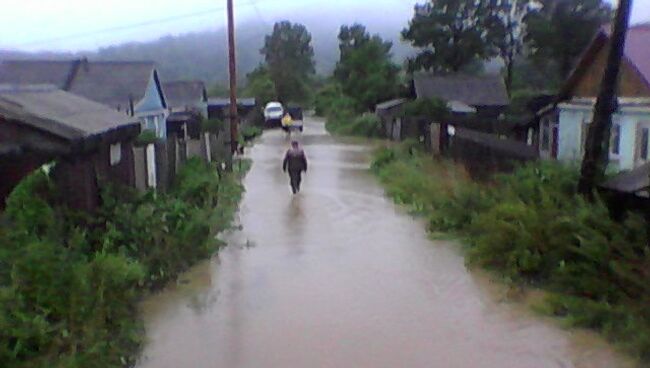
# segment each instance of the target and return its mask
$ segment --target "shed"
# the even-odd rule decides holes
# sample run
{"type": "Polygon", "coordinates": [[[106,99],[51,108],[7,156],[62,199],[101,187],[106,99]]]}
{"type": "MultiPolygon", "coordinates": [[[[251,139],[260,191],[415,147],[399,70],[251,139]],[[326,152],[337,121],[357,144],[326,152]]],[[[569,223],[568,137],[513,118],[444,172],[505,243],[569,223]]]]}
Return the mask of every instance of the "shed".
{"type": "Polygon", "coordinates": [[[467,107],[475,109],[478,114],[485,117],[498,117],[510,103],[503,78],[497,75],[473,76],[461,74],[435,75],[424,73],[416,73],[413,78],[412,91],[415,98],[436,98],[444,100],[455,106],[461,107],[463,112],[472,111],[467,107]]]}
{"type": "Polygon", "coordinates": [[[408,99],[403,98],[399,98],[397,99],[389,100],[376,105],[375,109],[375,113],[380,120],[382,125],[382,130],[386,138],[397,140],[401,139],[401,128],[403,117],[403,108],[408,99]]]}
{"type": "Polygon", "coordinates": [[[54,178],[64,203],[73,208],[91,210],[99,204],[99,192],[102,181],[106,181],[134,187],[135,178],[132,145],[133,141],[140,131],[140,124],[133,118],[100,104],[47,85],[32,85],[14,86],[0,85],[0,145],[3,153],[0,157],[0,176],[4,179],[0,185],[0,203],[4,204],[5,198],[22,178],[45,163],[55,161],[54,178]]]}

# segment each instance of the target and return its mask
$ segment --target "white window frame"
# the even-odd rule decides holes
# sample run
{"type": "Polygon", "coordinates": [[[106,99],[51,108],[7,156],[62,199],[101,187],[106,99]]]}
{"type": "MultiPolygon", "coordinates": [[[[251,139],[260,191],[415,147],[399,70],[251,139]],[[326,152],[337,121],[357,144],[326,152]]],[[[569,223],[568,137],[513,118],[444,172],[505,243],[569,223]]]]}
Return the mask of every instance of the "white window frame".
{"type": "Polygon", "coordinates": [[[109,147],[109,162],[111,166],[115,166],[119,164],[121,161],[122,151],[121,144],[119,141],[118,143],[112,144],[109,147]]]}
{"type": "Polygon", "coordinates": [[[646,163],[650,161],[650,121],[642,121],[638,123],[636,131],[635,148],[635,155],[637,166],[646,163]],[[648,133],[648,137],[646,137],[646,157],[641,156],[641,149],[643,145],[643,129],[647,129],[648,133]]]}

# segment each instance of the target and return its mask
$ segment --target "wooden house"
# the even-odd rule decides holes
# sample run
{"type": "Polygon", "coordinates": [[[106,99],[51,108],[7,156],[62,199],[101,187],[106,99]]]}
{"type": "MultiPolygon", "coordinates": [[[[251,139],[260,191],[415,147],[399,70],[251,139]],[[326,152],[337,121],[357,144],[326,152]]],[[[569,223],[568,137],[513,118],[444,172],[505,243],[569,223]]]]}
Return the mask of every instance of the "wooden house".
{"type": "Polygon", "coordinates": [[[160,138],[164,138],[166,131],[164,124],[168,113],[166,101],[158,73],[153,62],[145,61],[90,61],[86,59],[70,60],[8,60],[0,61],[0,84],[51,84],[61,89],[97,102],[101,103],[114,109],[136,117],[140,120],[144,128],[154,130],[160,138]]]}
{"type": "MultiPolygon", "coordinates": [[[[613,122],[610,141],[610,160],[611,170],[629,170],[643,165],[650,160],[650,23],[631,27],[627,35],[618,88],[618,108],[612,118],[613,122]]],[[[580,161],[584,153],[584,144],[589,125],[593,117],[593,109],[604,73],[611,42],[609,29],[601,29],[594,38],[560,92],[556,105],[558,109],[549,109],[549,119],[542,121],[541,134],[550,137],[551,143],[557,144],[557,157],[564,161],[580,161]]]]}
{"type": "Polygon", "coordinates": [[[151,144],[141,149],[136,149],[136,168],[138,188],[143,190],[147,188],[164,188],[168,178],[167,174],[158,172],[166,168],[166,121],[169,111],[158,73],[153,62],[145,61],[90,61],[84,58],[73,60],[8,60],[0,61],[0,84],[24,85],[29,84],[51,84],[60,89],[102,104],[126,115],[136,117],[140,122],[143,129],[154,131],[156,136],[161,141],[157,144],[151,144]]]}
{"type": "Polygon", "coordinates": [[[446,101],[454,113],[463,114],[471,113],[483,118],[498,118],[509,105],[509,99],[503,78],[497,75],[473,76],[460,74],[440,75],[435,75],[424,73],[416,73],[413,77],[411,88],[412,97],[419,99],[430,98],[436,98],[446,101]]]}
{"type": "Polygon", "coordinates": [[[53,176],[62,201],[73,209],[92,210],[100,204],[100,187],[104,181],[135,187],[134,161],[132,144],[142,128],[136,119],[103,105],[47,85],[30,85],[14,86],[1,85],[0,90],[0,181],[0,202],[3,206],[6,197],[21,179],[46,163],[55,162],[53,176]]]}
{"type": "Polygon", "coordinates": [[[385,137],[394,140],[398,140],[402,139],[401,132],[402,123],[404,118],[404,113],[403,109],[404,105],[408,100],[404,98],[399,98],[397,99],[389,100],[376,105],[375,109],[375,113],[380,120],[382,125],[382,130],[385,137]]]}

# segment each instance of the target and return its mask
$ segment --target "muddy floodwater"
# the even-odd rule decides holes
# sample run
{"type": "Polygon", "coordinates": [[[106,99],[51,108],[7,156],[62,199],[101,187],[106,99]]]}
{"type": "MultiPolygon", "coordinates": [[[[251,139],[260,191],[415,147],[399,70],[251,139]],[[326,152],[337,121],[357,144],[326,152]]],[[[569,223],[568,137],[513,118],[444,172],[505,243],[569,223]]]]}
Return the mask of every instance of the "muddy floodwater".
{"type": "Polygon", "coordinates": [[[288,178],[281,170],[281,160],[289,140],[279,131],[267,132],[249,153],[255,164],[245,180],[246,192],[238,218],[241,229],[225,235],[230,244],[217,256],[191,270],[175,285],[143,302],[142,310],[147,330],[147,341],[138,368],[314,368],[318,367],[495,368],[601,368],[634,367],[591,333],[561,330],[556,324],[535,315],[517,303],[504,301],[502,292],[484,277],[467,270],[457,244],[428,240],[424,225],[391,202],[368,170],[372,148],[362,143],[327,136],[322,123],[311,121],[300,139],[306,148],[310,166],[300,195],[291,195],[288,178]]]}

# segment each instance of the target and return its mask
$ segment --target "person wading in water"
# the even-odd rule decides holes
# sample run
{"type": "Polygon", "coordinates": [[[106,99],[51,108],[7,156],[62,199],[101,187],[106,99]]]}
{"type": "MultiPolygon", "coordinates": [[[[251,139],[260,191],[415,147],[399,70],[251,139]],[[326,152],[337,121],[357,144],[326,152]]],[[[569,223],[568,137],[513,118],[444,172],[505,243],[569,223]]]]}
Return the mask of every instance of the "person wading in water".
{"type": "Polygon", "coordinates": [[[293,140],[291,143],[291,147],[286,154],[283,163],[283,171],[289,173],[292,192],[295,194],[300,191],[301,177],[302,171],[307,172],[307,160],[304,152],[297,141],[293,140]]]}

